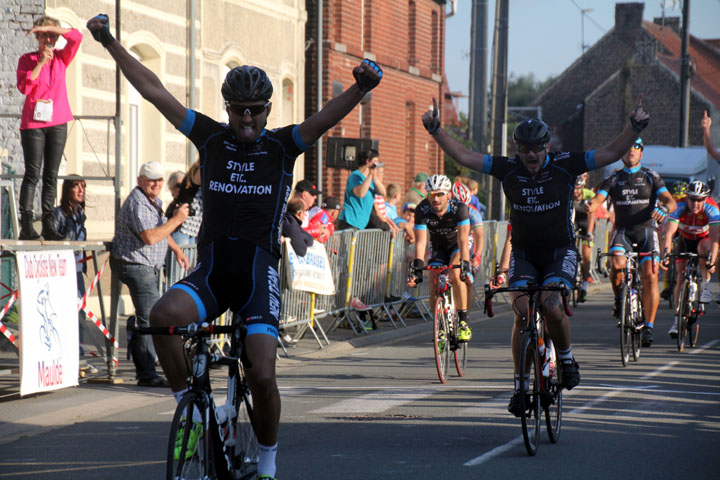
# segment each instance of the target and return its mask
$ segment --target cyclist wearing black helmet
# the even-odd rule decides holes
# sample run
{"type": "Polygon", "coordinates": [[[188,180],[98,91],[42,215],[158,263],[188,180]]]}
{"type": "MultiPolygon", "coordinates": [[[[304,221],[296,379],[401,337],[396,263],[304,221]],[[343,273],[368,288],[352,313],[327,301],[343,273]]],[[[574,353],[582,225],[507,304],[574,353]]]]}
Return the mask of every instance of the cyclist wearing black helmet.
{"type": "MultiPolygon", "coordinates": [[[[540,120],[528,119],[519,124],[513,136],[517,149],[515,157],[490,156],[471,151],[441,128],[437,102],[433,99],[433,108],[422,116],[423,125],[445,152],[461,165],[494,176],[502,182],[504,192],[510,203],[510,216],[513,227],[509,285],[520,285],[532,282],[539,284],[563,284],[570,288],[574,280],[576,265],[571,209],[576,177],[584,172],[603,167],[613,162],[629,149],[638,134],[649,122],[649,116],[642,106],[642,96],[639,96],[630,118],[630,125],[608,145],[600,149],[576,153],[556,153],[550,151],[548,126],[540,120]]],[[[545,306],[548,330],[558,351],[561,380],[565,388],[571,389],[580,382],[579,367],[572,354],[569,321],[562,308],[560,296],[556,294],[544,294],[540,302],[545,306]]],[[[527,308],[526,298],[516,295],[513,299],[519,307],[516,314],[512,337],[512,346],[517,388],[520,380],[518,360],[520,348],[522,320],[527,308]]],[[[516,390],[508,407],[511,413],[518,415],[521,409],[521,400],[516,390]]]]}
{"type": "MultiPolygon", "coordinates": [[[[643,285],[642,300],[645,322],[642,333],[642,346],[647,347],[652,345],[654,324],[659,302],[658,274],[659,254],[658,225],[662,225],[667,215],[676,209],[676,203],[659,174],[651,169],[640,165],[644,147],[642,141],[639,137],[629,150],[622,157],[624,168],[618,169],[600,185],[596,196],[590,204],[589,211],[593,212],[608,196],[612,202],[615,212],[615,228],[609,244],[609,253],[617,252],[621,254],[633,250],[634,243],[638,252],[651,254],[640,259],[641,280],[643,285]]],[[[610,277],[615,296],[614,316],[619,316],[622,299],[620,291],[626,260],[624,256],[618,255],[610,259],[610,277]]]]}
{"type": "MultiPolygon", "coordinates": [[[[253,424],[260,445],[259,478],[274,479],[280,404],[275,374],[278,318],[280,303],[277,267],[280,253],[281,222],[293,181],[292,171],[297,157],[350,112],[370,90],[379,85],[383,72],[373,61],[365,60],[353,70],[355,83],[302,123],[273,130],[266,130],[267,118],[271,110],[272,84],[263,70],[250,66],[237,67],[229,72],[221,88],[229,118],[228,124],[221,124],[198,112],[185,108],[162,84],[157,76],[130,55],[111,35],[106,14],[89,19],[87,26],[95,38],[107,49],[131,84],[165,116],[171,123],[197,146],[202,170],[203,224],[198,245],[198,266],[189,276],[174,286],[155,304],[150,317],[152,326],[184,325],[205,320],[212,320],[229,308],[240,315],[248,325],[246,348],[252,367],[246,370],[255,408],[253,424]]],[[[180,337],[159,336],[154,339],[158,356],[176,397],[181,399],[188,377],[180,337]]]]}

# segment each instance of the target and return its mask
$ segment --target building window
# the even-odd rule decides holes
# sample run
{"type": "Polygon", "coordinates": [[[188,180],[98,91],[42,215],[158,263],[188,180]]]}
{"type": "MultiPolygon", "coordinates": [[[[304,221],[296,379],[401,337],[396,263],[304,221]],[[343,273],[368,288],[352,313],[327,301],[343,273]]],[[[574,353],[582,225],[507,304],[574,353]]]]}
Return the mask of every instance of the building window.
{"type": "Polygon", "coordinates": [[[416,2],[411,0],[408,4],[408,64],[411,66],[416,66],[417,61],[416,54],[416,2]]]}
{"type": "Polygon", "coordinates": [[[282,125],[289,125],[294,123],[294,94],[295,86],[291,79],[287,78],[283,80],[282,89],[282,125]]]}

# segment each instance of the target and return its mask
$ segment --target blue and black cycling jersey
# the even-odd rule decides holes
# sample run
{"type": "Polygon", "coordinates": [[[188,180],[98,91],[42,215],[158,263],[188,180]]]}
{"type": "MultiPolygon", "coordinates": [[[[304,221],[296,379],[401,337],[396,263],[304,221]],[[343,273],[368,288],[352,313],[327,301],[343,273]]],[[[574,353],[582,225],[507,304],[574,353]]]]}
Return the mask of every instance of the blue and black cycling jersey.
{"type": "Polygon", "coordinates": [[[652,215],[659,194],[667,190],[663,180],[657,172],[642,166],[638,166],[631,169],[627,168],[618,169],[610,176],[602,182],[598,189],[598,193],[610,198],[614,207],[616,228],[624,228],[654,226],[652,215]]]}

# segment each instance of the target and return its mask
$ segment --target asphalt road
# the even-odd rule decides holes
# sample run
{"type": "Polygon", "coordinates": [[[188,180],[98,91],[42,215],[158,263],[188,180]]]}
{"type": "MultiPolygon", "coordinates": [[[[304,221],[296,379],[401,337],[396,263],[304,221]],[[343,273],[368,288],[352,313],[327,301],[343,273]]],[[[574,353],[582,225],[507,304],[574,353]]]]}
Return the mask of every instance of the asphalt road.
{"type": "MultiPolygon", "coordinates": [[[[317,355],[299,355],[279,362],[279,380],[283,404],[277,475],[283,480],[337,479],[538,478],[675,478],[716,479],[720,441],[720,309],[713,303],[702,320],[699,345],[680,354],[665,332],[672,321],[667,306],[661,307],[653,347],[642,350],[639,362],[621,367],[616,324],[610,317],[610,295],[606,288],[594,289],[590,301],[577,309],[572,319],[574,353],[581,366],[582,384],[565,395],[563,426],[559,443],[551,445],[543,429],[538,456],[528,457],[523,446],[519,421],[505,410],[512,390],[512,364],[508,345],[511,321],[508,311],[489,319],[476,312],[471,315],[473,334],[466,377],[452,376],[445,386],[437,381],[428,324],[417,324],[389,341],[359,347],[343,344],[317,355]]],[[[87,479],[163,478],[169,423],[176,402],[164,392],[125,385],[89,385],[23,399],[10,398],[0,404],[0,478],[87,479]]]]}

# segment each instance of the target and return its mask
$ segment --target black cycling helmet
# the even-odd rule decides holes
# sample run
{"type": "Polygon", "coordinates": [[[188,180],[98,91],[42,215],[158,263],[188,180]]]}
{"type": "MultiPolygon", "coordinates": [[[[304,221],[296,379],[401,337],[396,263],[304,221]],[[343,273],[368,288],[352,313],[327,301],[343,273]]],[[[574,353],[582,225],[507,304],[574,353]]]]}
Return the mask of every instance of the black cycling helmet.
{"type": "Polygon", "coordinates": [[[543,144],[549,142],[550,134],[548,125],[542,121],[537,119],[528,119],[518,124],[513,133],[513,140],[518,144],[543,144]]]}
{"type": "Polygon", "coordinates": [[[273,86],[265,71],[257,67],[253,66],[243,65],[234,68],[228,72],[222,85],[221,92],[223,97],[226,102],[237,101],[235,102],[262,100],[269,101],[273,92],[273,86]]]}

